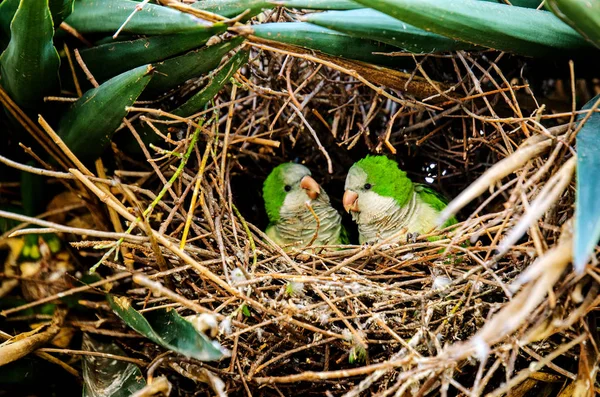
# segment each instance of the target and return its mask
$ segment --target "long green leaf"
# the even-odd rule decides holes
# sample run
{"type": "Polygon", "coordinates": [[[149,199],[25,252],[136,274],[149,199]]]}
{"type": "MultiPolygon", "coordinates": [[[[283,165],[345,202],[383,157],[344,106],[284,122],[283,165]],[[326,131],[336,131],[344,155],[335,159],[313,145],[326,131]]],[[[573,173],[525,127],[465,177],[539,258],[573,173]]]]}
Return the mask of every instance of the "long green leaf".
{"type": "MultiPolygon", "coordinates": [[[[4,0],[0,2],[0,33],[3,33],[7,40],[10,38],[10,24],[19,5],[20,0],[4,0]]],[[[55,30],[59,25],[72,12],[74,0],[49,0],[49,7],[52,17],[55,30]]]]}
{"type": "Polygon", "coordinates": [[[20,0],[3,0],[0,4],[0,31],[2,34],[0,37],[5,42],[5,46],[7,44],[10,38],[10,25],[16,11],[19,5],[20,0]]]}
{"type": "MultiPolygon", "coordinates": [[[[182,105],[174,110],[170,110],[171,113],[184,117],[188,117],[202,110],[209,101],[214,98],[240,67],[248,61],[248,51],[242,50],[236,54],[220,68],[213,73],[208,82],[200,91],[195,94],[182,105]]],[[[222,56],[217,60],[218,52],[217,46],[213,49],[216,51],[209,56],[209,52],[214,47],[209,47],[194,54],[179,60],[175,58],[168,62],[175,61],[186,67],[198,67],[194,63],[204,64],[204,62],[194,60],[201,55],[206,55],[209,64],[215,62],[218,64],[221,60],[222,56]],[[215,57],[210,60],[213,55],[215,57]]],[[[162,140],[146,123],[135,127],[145,145],[156,144],[162,140]]],[[[129,153],[140,153],[140,147],[138,142],[132,139],[123,138],[124,140],[119,143],[119,148],[129,153]]],[[[177,78],[180,72],[173,64],[168,70],[178,70],[169,78],[177,78]]],[[[161,124],[155,124],[153,125],[167,134],[167,127],[161,124]]],[[[161,81],[156,88],[167,88],[165,81],[161,81]]],[[[168,120],[165,116],[161,120],[168,120]]],[[[160,76],[159,72],[154,78],[160,76]]],[[[179,80],[182,82],[183,78],[179,80]]]]}
{"type": "Polygon", "coordinates": [[[547,0],[546,5],[554,14],[577,31],[584,37],[598,48],[600,48],[600,0],[547,0]]]}
{"type": "Polygon", "coordinates": [[[53,20],[55,29],[59,27],[60,23],[62,22],[72,13],[74,4],[74,0],[49,0],[49,5],[53,20]]]}
{"type": "Polygon", "coordinates": [[[288,8],[305,9],[328,10],[351,10],[356,9],[363,8],[363,6],[349,0],[274,0],[272,1],[278,5],[284,6],[288,8]]]}
{"type": "Polygon", "coordinates": [[[131,328],[156,343],[168,349],[179,353],[187,357],[191,357],[203,361],[215,361],[229,356],[229,352],[216,341],[211,341],[207,336],[195,329],[193,325],[184,319],[174,310],[166,309],[153,310],[144,316],[131,307],[130,301],[125,298],[121,298],[108,295],[108,300],[114,312],[131,328]]]}
{"type": "MultiPolygon", "coordinates": [[[[139,367],[134,363],[108,358],[84,355],[82,359],[83,365],[83,397],[128,397],[144,387],[146,383],[145,379],[139,367]]],[[[84,333],[82,343],[82,350],[92,352],[102,353],[123,356],[127,356],[125,352],[114,343],[102,343],[92,338],[86,333],[84,333]]]]}
{"type": "Polygon", "coordinates": [[[245,50],[242,50],[237,53],[212,76],[210,80],[204,88],[189,99],[182,105],[171,112],[178,116],[187,117],[199,111],[211,100],[212,100],[223,87],[233,76],[240,67],[248,61],[249,52],[245,50]]]}
{"type": "Polygon", "coordinates": [[[156,73],[151,81],[147,86],[146,91],[157,92],[164,92],[174,88],[179,85],[192,78],[200,76],[218,67],[225,55],[230,51],[242,44],[244,37],[236,37],[234,38],[214,45],[190,52],[181,56],[175,57],[153,65],[156,69],[156,73]]]}
{"type": "MultiPolygon", "coordinates": [[[[25,215],[34,217],[41,213],[46,204],[43,192],[45,189],[45,178],[39,175],[24,171],[21,171],[21,179],[20,183],[21,195],[21,202],[25,215]]],[[[31,161],[27,165],[35,167],[35,162],[31,161]]]]}
{"type": "Polygon", "coordinates": [[[473,48],[471,44],[461,42],[433,33],[414,27],[378,11],[370,9],[361,9],[345,11],[333,11],[308,14],[305,18],[307,22],[345,33],[352,36],[379,41],[401,48],[414,53],[428,53],[473,48]]]}
{"type": "MultiPolygon", "coordinates": [[[[520,7],[531,8],[535,9],[539,7],[542,2],[542,0],[510,0],[510,5],[520,7]]],[[[507,4],[507,2],[503,0],[479,0],[481,1],[485,1],[503,4],[507,4]]]]}
{"type": "Polygon", "coordinates": [[[216,24],[212,29],[169,35],[152,36],[129,41],[122,41],[105,44],[82,50],[81,55],[84,61],[96,79],[103,80],[144,64],[157,62],[178,54],[198,47],[207,42],[214,35],[226,31],[226,24],[216,24]]]}
{"type": "Polygon", "coordinates": [[[589,47],[588,43],[575,31],[552,14],[544,11],[474,0],[457,0],[449,1],[427,0],[356,0],[356,2],[378,10],[417,27],[458,40],[499,50],[533,56],[554,56],[560,52],[556,50],[577,50],[589,47]]]}
{"type": "MultiPolygon", "coordinates": [[[[67,23],[81,33],[100,32],[115,33],[127,19],[140,3],[129,0],[77,0],[72,14],[66,19],[67,23]]],[[[170,8],[152,4],[145,4],[141,11],[137,12],[125,26],[123,32],[143,34],[169,34],[210,29],[213,24],[206,21],[170,8]]]]}
{"type": "Polygon", "coordinates": [[[57,133],[71,150],[76,155],[84,162],[91,162],[99,156],[109,143],[115,130],[127,113],[126,107],[132,105],[151,79],[150,66],[144,65],[114,77],[98,87],[88,91],[78,100],[72,106],[61,118],[57,133]]]}
{"type": "Polygon", "coordinates": [[[0,83],[16,103],[25,108],[33,108],[42,101],[44,96],[54,92],[59,88],[59,76],[58,72],[60,63],[58,54],[53,44],[54,33],[52,19],[47,0],[21,0],[11,24],[11,38],[7,48],[0,57],[0,70],[1,76],[0,83]]]}
{"type": "Polygon", "coordinates": [[[203,0],[191,4],[192,7],[198,9],[211,12],[228,18],[232,18],[237,16],[248,10],[249,12],[245,14],[243,20],[247,20],[257,15],[263,11],[274,8],[275,4],[265,0],[203,0]]]}
{"type": "Polygon", "coordinates": [[[400,61],[395,57],[374,54],[380,52],[394,52],[399,49],[385,44],[350,36],[340,32],[304,22],[293,22],[291,23],[270,23],[252,26],[249,31],[256,36],[262,38],[299,46],[313,50],[317,50],[330,55],[383,65],[396,66],[400,61]]]}
{"type": "MultiPolygon", "coordinates": [[[[600,113],[596,110],[577,134],[577,182],[575,216],[574,253],[574,269],[579,273],[583,272],[600,239],[600,206],[597,201],[600,196],[600,181],[597,176],[600,169],[600,113]]],[[[582,109],[591,109],[600,99],[600,95],[598,95],[587,103],[582,109]]],[[[578,116],[578,121],[582,120],[585,115],[583,114],[578,116]]]]}

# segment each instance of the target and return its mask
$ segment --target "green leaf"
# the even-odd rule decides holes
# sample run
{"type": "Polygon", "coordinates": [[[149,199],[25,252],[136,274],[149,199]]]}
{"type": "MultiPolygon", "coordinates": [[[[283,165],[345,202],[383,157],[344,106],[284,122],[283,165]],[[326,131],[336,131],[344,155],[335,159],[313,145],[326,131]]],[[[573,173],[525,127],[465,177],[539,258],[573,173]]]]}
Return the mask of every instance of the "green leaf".
{"type": "MultiPolygon", "coordinates": [[[[596,110],[577,134],[577,182],[575,216],[574,251],[574,269],[581,274],[594,251],[600,239],[600,206],[597,201],[600,196],[600,181],[597,176],[600,169],[600,113],[596,110]]],[[[598,95],[581,108],[586,111],[592,108],[596,102],[600,101],[600,95],[598,95]]],[[[578,115],[578,122],[584,118],[585,114],[578,115]]]]}
{"type": "MultiPolygon", "coordinates": [[[[98,32],[115,33],[127,19],[140,3],[129,0],[77,0],[72,14],[66,19],[67,23],[81,33],[98,32]]],[[[153,4],[145,4],[141,11],[137,12],[125,26],[123,32],[143,34],[169,34],[210,29],[213,24],[182,12],[166,7],[153,4]]]]}
{"type": "Polygon", "coordinates": [[[96,79],[101,81],[144,64],[157,62],[186,51],[199,47],[205,43],[214,35],[224,32],[227,27],[223,24],[215,24],[211,29],[178,34],[154,36],[135,40],[114,42],[101,45],[80,51],[82,58],[96,79]]]}
{"type": "Polygon", "coordinates": [[[362,8],[364,7],[352,1],[346,0],[280,0],[282,1],[275,0],[274,2],[278,5],[284,6],[288,8],[303,9],[330,10],[350,10],[362,8]]]}
{"type": "Polygon", "coordinates": [[[242,304],[242,312],[245,317],[251,317],[251,312],[249,308],[245,303],[243,306],[242,304]]]}
{"type": "Polygon", "coordinates": [[[252,26],[250,32],[258,37],[320,51],[330,55],[383,65],[397,66],[400,61],[395,57],[374,54],[378,52],[394,52],[399,49],[385,44],[350,36],[336,31],[305,22],[293,22],[291,23],[270,23],[252,26]]]}
{"type": "Polygon", "coordinates": [[[16,103],[25,108],[33,108],[41,102],[45,96],[57,91],[59,87],[59,76],[58,72],[60,63],[58,54],[53,45],[53,39],[54,33],[52,20],[47,0],[21,0],[19,6],[11,24],[11,39],[6,49],[0,57],[0,83],[16,103]]]}
{"type": "Polygon", "coordinates": [[[554,14],[577,31],[591,43],[600,49],[600,0],[547,0],[546,5],[554,14]]]}
{"type": "MultiPolygon", "coordinates": [[[[4,33],[4,35],[7,39],[7,43],[10,36],[10,24],[16,12],[20,2],[20,0],[5,0],[0,2],[0,33],[4,33]]],[[[52,17],[55,30],[66,17],[72,12],[74,0],[49,0],[49,7],[52,17]]]]}
{"type": "MultiPolygon", "coordinates": [[[[45,178],[39,175],[23,171],[21,171],[21,181],[20,185],[21,193],[21,201],[25,215],[35,217],[44,209],[44,197],[43,193],[45,189],[45,178]]],[[[36,167],[35,161],[29,161],[27,165],[36,167]]]]}
{"type": "Polygon", "coordinates": [[[453,39],[499,50],[532,56],[556,56],[562,50],[577,50],[589,47],[589,45],[579,34],[550,13],[544,11],[474,0],[457,0],[449,1],[427,0],[356,0],[356,2],[371,7],[412,25],[453,39]]]}
{"type": "Polygon", "coordinates": [[[171,112],[182,117],[187,117],[199,111],[211,100],[216,96],[221,89],[233,76],[240,67],[247,62],[249,54],[247,50],[242,50],[237,53],[224,65],[218,70],[214,74],[204,88],[189,99],[182,105],[171,112]]]}
{"type": "Polygon", "coordinates": [[[74,4],[74,0],[49,0],[49,6],[52,16],[54,24],[56,30],[62,22],[72,13],[74,4]]]}
{"type": "Polygon", "coordinates": [[[272,2],[263,0],[203,0],[191,4],[192,7],[198,9],[214,13],[228,18],[232,18],[237,16],[248,10],[249,11],[242,20],[247,20],[257,15],[266,10],[274,8],[276,6],[272,2]]]}
{"type": "MultiPolygon", "coordinates": [[[[154,91],[161,89],[171,88],[187,79],[208,71],[208,66],[213,64],[218,65],[229,46],[236,47],[237,39],[228,42],[209,47],[205,49],[166,61],[161,65],[157,65],[157,69],[166,71],[170,69],[169,76],[163,76],[156,86],[148,86],[154,91]],[[191,73],[186,72],[183,68],[197,68],[197,73],[190,77],[191,73]],[[166,67],[168,61],[170,67],[166,67]]],[[[247,62],[249,52],[242,50],[237,53],[211,76],[207,84],[199,91],[178,108],[169,112],[186,118],[202,110],[207,103],[212,100],[240,67],[247,62]]],[[[161,138],[146,124],[136,127],[136,129],[146,146],[160,142],[161,138]]],[[[119,144],[120,149],[130,153],[137,153],[141,150],[137,141],[130,139],[119,144]]],[[[168,127],[156,123],[155,127],[166,132],[168,127]]],[[[159,77],[161,73],[157,73],[153,79],[159,77]]],[[[161,120],[169,120],[162,116],[161,120]]]]}
{"type": "Polygon", "coordinates": [[[69,148],[84,162],[90,162],[96,159],[109,143],[114,132],[118,127],[127,113],[126,107],[131,106],[135,101],[151,79],[150,65],[144,65],[114,77],[98,87],[88,91],[78,100],[69,109],[61,118],[57,132],[69,148]]]}
{"type": "MultiPolygon", "coordinates": [[[[139,367],[134,363],[118,360],[87,355],[83,355],[83,396],[86,397],[128,397],[145,386],[146,382],[144,377],[139,367]]],[[[125,352],[114,343],[102,343],[92,338],[87,333],[83,333],[82,350],[86,351],[123,356],[127,356],[125,352]]]]}
{"type": "Polygon", "coordinates": [[[221,61],[226,54],[243,43],[244,37],[236,37],[230,40],[197,50],[189,52],[187,54],[172,58],[153,65],[157,70],[152,80],[147,86],[146,91],[159,92],[164,92],[174,88],[179,85],[192,78],[200,76],[218,67],[221,61]]]}
{"type": "Polygon", "coordinates": [[[137,311],[131,307],[130,301],[126,298],[122,298],[108,295],[107,298],[113,310],[127,325],[152,341],[168,349],[179,353],[187,357],[191,357],[203,361],[214,361],[229,356],[229,352],[216,341],[211,341],[207,336],[195,329],[193,325],[181,317],[175,310],[167,309],[154,310],[147,313],[145,317],[137,311]]]}
{"type": "Polygon", "coordinates": [[[10,36],[10,25],[16,11],[19,5],[20,0],[4,0],[0,2],[0,30],[2,34],[0,37],[4,40],[6,37],[6,45],[10,36]]]}
{"type": "Polygon", "coordinates": [[[379,41],[395,46],[414,53],[429,53],[462,49],[473,48],[471,44],[464,43],[414,27],[378,11],[370,9],[361,9],[345,11],[333,11],[309,14],[304,18],[307,22],[345,33],[352,36],[379,41]]]}
{"type": "MultiPolygon", "coordinates": [[[[510,4],[513,6],[529,8],[531,8],[535,9],[539,7],[542,2],[542,0],[510,0],[510,4]]],[[[506,1],[502,0],[479,0],[481,1],[485,1],[503,4],[507,4],[506,1]]]]}

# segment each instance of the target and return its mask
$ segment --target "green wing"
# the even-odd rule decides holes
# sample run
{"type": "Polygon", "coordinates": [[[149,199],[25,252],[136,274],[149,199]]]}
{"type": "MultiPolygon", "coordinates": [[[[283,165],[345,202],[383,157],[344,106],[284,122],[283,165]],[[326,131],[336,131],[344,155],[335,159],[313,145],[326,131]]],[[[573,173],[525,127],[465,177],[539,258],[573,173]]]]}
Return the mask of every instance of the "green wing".
{"type": "MultiPolygon", "coordinates": [[[[415,184],[415,191],[423,201],[438,211],[442,211],[446,207],[449,202],[447,198],[427,185],[421,184],[415,184]]],[[[445,222],[441,227],[444,228],[454,224],[458,223],[457,219],[454,216],[445,222]]]]}
{"type": "Polygon", "coordinates": [[[350,241],[348,233],[346,229],[342,224],[341,227],[339,239],[339,243],[342,244],[350,244],[350,241]]]}

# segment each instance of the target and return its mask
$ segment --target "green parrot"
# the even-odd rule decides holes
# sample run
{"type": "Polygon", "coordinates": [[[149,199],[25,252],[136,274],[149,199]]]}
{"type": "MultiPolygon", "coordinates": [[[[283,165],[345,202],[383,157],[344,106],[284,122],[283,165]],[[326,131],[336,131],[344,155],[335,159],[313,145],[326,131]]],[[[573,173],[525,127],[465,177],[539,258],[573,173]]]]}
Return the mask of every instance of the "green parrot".
{"type": "MultiPolygon", "coordinates": [[[[345,183],[345,192],[343,198],[343,204],[346,211],[351,213],[354,220],[358,225],[359,239],[360,243],[374,243],[388,238],[404,229],[405,233],[399,235],[402,240],[415,233],[421,234],[428,233],[436,228],[440,211],[447,205],[448,201],[437,192],[425,185],[413,183],[399,167],[396,162],[383,156],[373,156],[369,155],[354,164],[349,170],[345,183]]],[[[457,223],[456,218],[451,218],[442,226],[445,227],[457,223]]]]}
{"type": "Polygon", "coordinates": [[[265,207],[270,223],[266,230],[266,234],[278,244],[291,249],[290,244],[299,247],[304,247],[310,244],[315,245],[337,245],[347,243],[347,237],[341,222],[341,216],[331,205],[328,195],[311,176],[310,170],[301,164],[285,163],[274,168],[264,182],[263,187],[263,196],[265,203],[265,207]],[[318,221],[310,210],[308,204],[318,217],[318,221]]]}

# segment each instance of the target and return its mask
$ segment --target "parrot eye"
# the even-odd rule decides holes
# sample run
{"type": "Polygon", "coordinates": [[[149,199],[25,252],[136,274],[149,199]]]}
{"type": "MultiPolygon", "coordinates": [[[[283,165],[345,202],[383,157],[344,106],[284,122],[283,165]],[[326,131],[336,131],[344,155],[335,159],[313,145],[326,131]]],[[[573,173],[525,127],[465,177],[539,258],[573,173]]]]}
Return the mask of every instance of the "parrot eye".
{"type": "Polygon", "coordinates": [[[370,190],[372,186],[371,184],[367,183],[364,185],[364,189],[366,190],[370,190]]]}
{"type": "Polygon", "coordinates": [[[289,185],[285,185],[284,190],[287,192],[291,191],[291,186],[289,185]]]}

